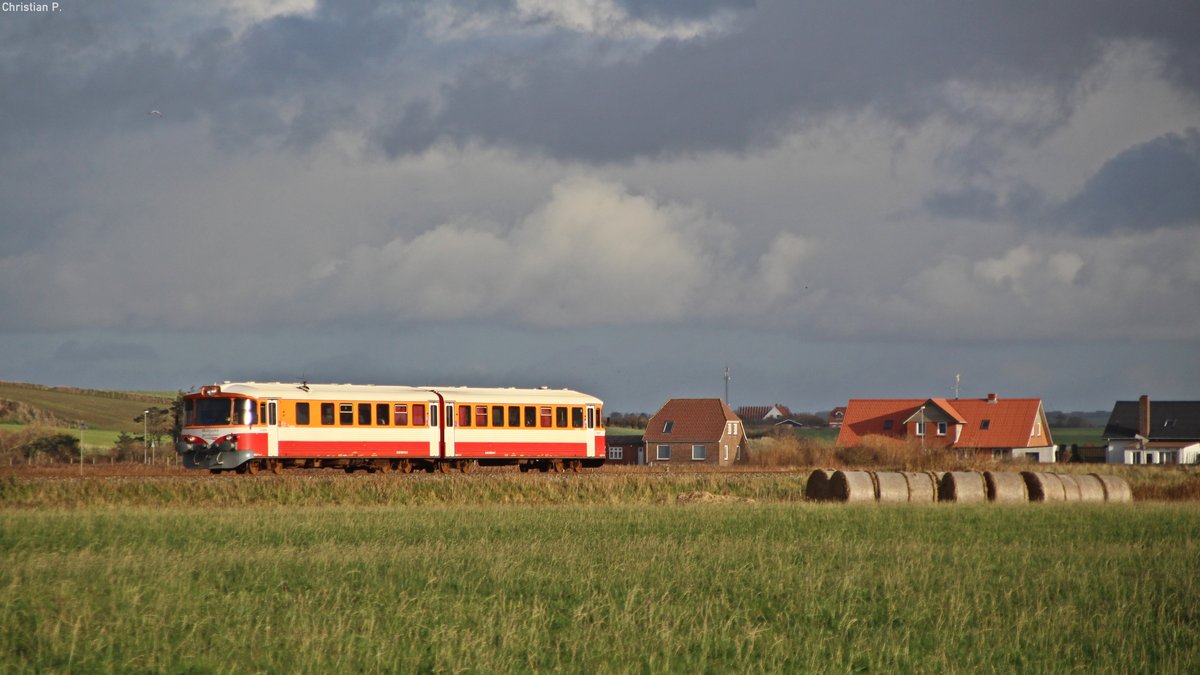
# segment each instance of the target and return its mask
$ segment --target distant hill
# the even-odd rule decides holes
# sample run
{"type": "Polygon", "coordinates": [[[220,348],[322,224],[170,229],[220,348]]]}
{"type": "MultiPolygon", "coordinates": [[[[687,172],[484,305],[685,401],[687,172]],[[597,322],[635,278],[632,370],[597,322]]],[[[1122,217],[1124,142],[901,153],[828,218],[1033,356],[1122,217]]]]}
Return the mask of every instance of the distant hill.
{"type": "Polygon", "coordinates": [[[170,405],[175,396],[164,393],[107,391],[0,381],[0,423],[25,424],[42,424],[48,426],[73,427],[81,420],[91,428],[141,434],[142,425],[134,421],[149,407],[163,408],[170,405]]]}

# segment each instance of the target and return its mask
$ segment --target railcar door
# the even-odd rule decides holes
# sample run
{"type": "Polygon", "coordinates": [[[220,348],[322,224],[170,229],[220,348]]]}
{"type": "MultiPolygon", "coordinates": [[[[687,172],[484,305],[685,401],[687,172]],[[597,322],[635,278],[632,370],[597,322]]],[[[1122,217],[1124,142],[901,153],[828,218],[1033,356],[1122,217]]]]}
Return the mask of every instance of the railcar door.
{"type": "Polygon", "coordinates": [[[446,398],[442,410],[443,425],[444,431],[442,453],[442,458],[452,458],[456,456],[455,451],[455,401],[446,398]]]}
{"type": "Polygon", "coordinates": [[[590,458],[596,457],[597,453],[597,446],[596,439],[602,436],[595,434],[596,424],[596,410],[594,405],[588,405],[586,411],[586,421],[587,429],[592,437],[587,444],[587,451],[586,456],[590,458]]]}
{"type": "Polygon", "coordinates": [[[278,400],[267,400],[267,449],[269,457],[277,457],[279,453],[279,425],[278,400]]]}

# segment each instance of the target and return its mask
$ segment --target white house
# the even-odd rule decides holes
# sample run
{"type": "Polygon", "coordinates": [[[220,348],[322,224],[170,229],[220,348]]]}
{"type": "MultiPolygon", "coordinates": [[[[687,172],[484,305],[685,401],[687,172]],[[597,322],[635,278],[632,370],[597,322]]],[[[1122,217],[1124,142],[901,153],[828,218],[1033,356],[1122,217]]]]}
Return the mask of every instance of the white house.
{"type": "Polygon", "coordinates": [[[1152,403],[1149,396],[1143,394],[1138,401],[1117,401],[1103,433],[1107,444],[1106,459],[1107,463],[1134,464],[1200,464],[1200,401],[1157,401],[1152,403]]]}

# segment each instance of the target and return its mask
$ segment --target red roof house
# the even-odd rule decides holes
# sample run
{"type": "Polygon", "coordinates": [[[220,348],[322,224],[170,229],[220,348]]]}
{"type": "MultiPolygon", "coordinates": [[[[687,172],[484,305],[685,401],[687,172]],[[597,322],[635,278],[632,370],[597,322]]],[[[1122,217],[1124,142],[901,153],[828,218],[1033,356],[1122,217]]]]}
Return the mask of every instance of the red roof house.
{"type": "Polygon", "coordinates": [[[702,463],[729,466],[739,459],[745,442],[745,431],[741,420],[720,398],[701,399],[671,399],[649,420],[644,436],[647,463],[702,463]]]}
{"type": "Polygon", "coordinates": [[[994,458],[1025,458],[1043,462],[1054,462],[1054,445],[1041,400],[1028,398],[1018,399],[1000,399],[994,393],[983,399],[850,399],[837,442],[840,447],[857,446],[865,436],[874,435],[903,439],[919,440],[928,447],[978,452],[990,452],[994,458]]]}

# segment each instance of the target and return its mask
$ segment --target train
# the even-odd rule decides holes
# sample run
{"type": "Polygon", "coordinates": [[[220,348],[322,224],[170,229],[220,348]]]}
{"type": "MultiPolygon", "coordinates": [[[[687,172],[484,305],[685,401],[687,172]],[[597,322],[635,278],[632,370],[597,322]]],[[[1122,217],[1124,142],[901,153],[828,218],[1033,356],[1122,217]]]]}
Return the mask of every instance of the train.
{"type": "Polygon", "coordinates": [[[469,472],[473,467],[515,465],[522,471],[562,472],[602,466],[606,453],[601,399],[571,389],[525,388],[423,387],[343,384],[226,382],[205,386],[183,396],[181,432],[176,447],[184,467],[219,473],[230,471],[253,474],[263,470],[281,474],[286,468],[340,468],[347,472],[469,472]]]}

